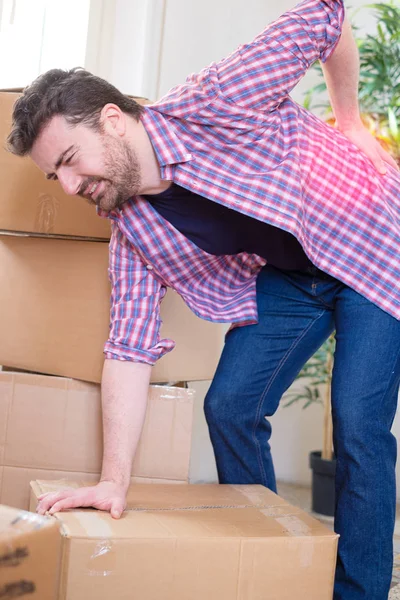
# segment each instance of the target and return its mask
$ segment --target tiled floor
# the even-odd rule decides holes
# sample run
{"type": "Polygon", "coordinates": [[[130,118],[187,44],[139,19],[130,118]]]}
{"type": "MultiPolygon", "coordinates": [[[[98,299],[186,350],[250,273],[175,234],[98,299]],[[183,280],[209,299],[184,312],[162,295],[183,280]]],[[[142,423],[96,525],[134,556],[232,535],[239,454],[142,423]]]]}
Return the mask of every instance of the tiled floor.
{"type": "MultiPolygon", "coordinates": [[[[278,494],[292,504],[297,506],[310,513],[333,530],[333,518],[323,516],[318,514],[312,513],[311,508],[311,488],[282,482],[278,482],[278,494]]],[[[390,592],[389,600],[400,600],[400,504],[397,507],[397,517],[394,536],[394,563],[391,594],[390,592]]]]}

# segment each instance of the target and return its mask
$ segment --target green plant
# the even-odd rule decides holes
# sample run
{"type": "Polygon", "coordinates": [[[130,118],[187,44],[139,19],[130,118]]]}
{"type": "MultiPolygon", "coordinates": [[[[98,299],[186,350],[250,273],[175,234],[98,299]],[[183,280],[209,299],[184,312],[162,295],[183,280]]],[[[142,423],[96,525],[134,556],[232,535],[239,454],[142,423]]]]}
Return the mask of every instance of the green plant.
{"type": "Polygon", "coordinates": [[[285,395],[286,402],[282,407],[288,407],[302,400],[304,401],[303,410],[312,404],[320,404],[324,406],[324,417],[323,440],[322,458],[326,460],[331,460],[333,454],[332,445],[331,392],[331,388],[333,361],[335,346],[335,335],[333,333],[305,365],[298,375],[296,379],[306,379],[308,383],[303,388],[301,391],[290,391],[285,395]],[[321,386],[324,385],[324,394],[321,396],[321,386]]]}
{"type": "MultiPolygon", "coordinates": [[[[359,51],[360,63],[359,97],[361,113],[364,123],[383,146],[395,159],[400,166],[400,4],[398,0],[391,0],[390,2],[368,4],[362,8],[372,9],[377,22],[375,35],[367,34],[359,39],[360,27],[353,27],[359,51]]],[[[308,109],[325,108],[328,115],[332,112],[329,103],[313,104],[314,97],[326,90],[326,84],[322,82],[311,89],[306,93],[304,104],[308,109]]],[[[316,63],[313,67],[323,76],[320,64],[316,63]]],[[[363,9],[358,9],[355,14],[363,9]]]]}

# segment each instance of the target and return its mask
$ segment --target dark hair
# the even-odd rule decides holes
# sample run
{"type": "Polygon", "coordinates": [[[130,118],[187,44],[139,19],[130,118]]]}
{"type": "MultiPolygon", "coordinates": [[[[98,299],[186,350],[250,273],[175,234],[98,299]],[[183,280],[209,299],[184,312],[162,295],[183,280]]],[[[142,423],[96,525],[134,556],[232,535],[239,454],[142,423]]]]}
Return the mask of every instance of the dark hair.
{"type": "Polygon", "coordinates": [[[24,156],[30,152],[35,141],[43,129],[55,115],[62,115],[71,124],[83,123],[99,131],[100,127],[99,115],[102,109],[107,103],[114,103],[124,112],[138,120],[144,108],[134,100],[126,96],[111,84],[81,68],[75,68],[70,70],[53,69],[41,75],[30,85],[24,89],[23,93],[14,104],[12,119],[12,129],[7,139],[7,143],[9,151],[19,156],[24,156]]]}

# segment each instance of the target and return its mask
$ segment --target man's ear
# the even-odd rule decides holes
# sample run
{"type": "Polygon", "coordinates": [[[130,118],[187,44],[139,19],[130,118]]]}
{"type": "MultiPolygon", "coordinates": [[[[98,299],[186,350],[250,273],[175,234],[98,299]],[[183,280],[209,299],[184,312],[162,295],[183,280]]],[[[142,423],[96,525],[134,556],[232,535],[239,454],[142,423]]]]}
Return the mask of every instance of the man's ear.
{"type": "Polygon", "coordinates": [[[124,112],[116,105],[111,103],[107,103],[102,109],[100,115],[100,125],[103,130],[108,133],[112,135],[123,136],[126,130],[126,116],[124,112]]]}

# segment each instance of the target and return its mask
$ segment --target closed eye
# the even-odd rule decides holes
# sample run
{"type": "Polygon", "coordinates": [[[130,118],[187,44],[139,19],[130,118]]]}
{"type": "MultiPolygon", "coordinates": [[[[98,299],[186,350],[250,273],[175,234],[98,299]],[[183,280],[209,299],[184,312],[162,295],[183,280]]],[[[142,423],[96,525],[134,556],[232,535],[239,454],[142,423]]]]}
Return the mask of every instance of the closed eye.
{"type": "Polygon", "coordinates": [[[74,156],[76,155],[76,152],[74,153],[70,156],[69,157],[68,159],[64,160],[64,164],[69,164],[74,156]]]}
{"type": "MultiPolygon", "coordinates": [[[[54,181],[58,180],[56,173],[51,173],[47,175],[46,174],[46,179],[54,181]]],[[[77,153],[76,151],[75,153],[71,154],[68,158],[63,161],[63,164],[70,164],[70,163],[72,159],[77,153]]]]}

